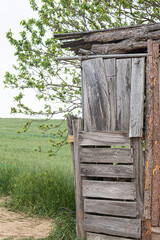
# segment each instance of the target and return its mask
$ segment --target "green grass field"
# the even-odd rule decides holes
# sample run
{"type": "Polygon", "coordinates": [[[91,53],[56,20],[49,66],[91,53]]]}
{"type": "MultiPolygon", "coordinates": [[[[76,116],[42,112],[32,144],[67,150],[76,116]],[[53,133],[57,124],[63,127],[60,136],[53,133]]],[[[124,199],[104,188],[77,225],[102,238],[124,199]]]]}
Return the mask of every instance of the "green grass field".
{"type": "MultiPolygon", "coordinates": [[[[27,119],[0,119],[0,191],[1,195],[7,195],[11,196],[11,200],[7,205],[13,210],[17,210],[36,215],[48,217],[56,219],[57,223],[61,222],[64,226],[63,235],[57,224],[57,230],[47,239],[75,239],[75,225],[74,216],[66,217],[62,217],[60,213],[61,208],[67,208],[75,212],[74,188],[73,185],[73,176],[72,159],[69,145],[62,147],[55,157],[49,157],[48,152],[51,147],[50,139],[51,137],[51,133],[42,134],[38,128],[40,121],[34,122],[26,133],[17,134],[17,130],[21,131],[27,119]],[[41,152],[33,151],[41,146],[41,152]]],[[[57,124],[58,120],[50,120],[51,123],[57,124]]],[[[66,122],[64,122],[61,128],[66,128],[66,122]]]]}

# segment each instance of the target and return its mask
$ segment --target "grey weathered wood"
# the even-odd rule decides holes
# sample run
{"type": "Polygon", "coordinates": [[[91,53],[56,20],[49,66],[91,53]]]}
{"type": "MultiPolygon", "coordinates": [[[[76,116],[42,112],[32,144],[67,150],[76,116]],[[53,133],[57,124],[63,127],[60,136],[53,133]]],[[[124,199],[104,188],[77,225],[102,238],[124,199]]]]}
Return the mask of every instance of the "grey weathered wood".
{"type": "Polygon", "coordinates": [[[106,235],[99,234],[89,233],[88,231],[87,236],[87,240],[132,240],[134,239],[126,238],[117,237],[106,235]]]}
{"type": "Polygon", "coordinates": [[[130,140],[128,134],[128,132],[81,132],[79,135],[79,139],[81,147],[82,146],[90,146],[94,145],[101,146],[130,146],[130,140]]]}
{"type": "Polygon", "coordinates": [[[116,109],[117,103],[116,98],[117,86],[116,69],[116,59],[114,58],[112,59],[105,59],[104,62],[105,69],[107,82],[108,84],[109,99],[110,109],[110,131],[115,131],[116,129],[116,109]]]}
{"type": "Polygon", "coordinates": [[[132,66],[131,85],[131,94],[130,113],[130,117],[129,136],[132,137],[142,137],[143,131],[143,123],[144,103],[144,91],[145,71],[145,58],[133,58],[132,61],[132,66]]]}
{"type": "Polygon", "coordinates": [[[86,199],[84,201],[84,211],[88,213],[92,213],[109,215],[116,216],[135,217],[137,216],[137,203],[135,202],[116,201],[106,200],[87,199],[86,199]]]}
{"type": "Polygon", "coordinates": [[[130,130],[129,129],[130,111],[130,100],[131,82],[131,59],[118,59],[117,62],[117,130],[126,131],[130,130]]]}
{"type": "Polygon", "coordinates": [[[106,131],[110,129],[110,113],[109,94],[107,81],[105,71],[104,63],[102,58],[96,58],[98,59],[87,60],[82,62],[83,76],[83,81],[84,105],[84,130],[87,131],[106,131]]]}
{"type": "Polygon", "coordinates": [[[84,217],[84,225],[85,231],[90,232],[100,233],[109,234],[115,236],[127,237],[132,238],[141,238],[141,220],[139,219],[130,219],[124,218],[110,217],[94,215],[85,214],[84,217]]]}
{"type": "Polygon", "coordinates": [[[80,119],[76,119],[72,121],[73,130],[74,138],[74,151],[75,169],[75,177],[76,189],[75,193],[76,205],[76,229],[77,237],[84,239],[85,235],[84,228],[84,201],[82,195],[82,183],[80,174],[80,170],[79,151],[79,131],[82,130],[82,120],[80,119]]]}
{"type": "MultiPolygon", "coordinates": [[[[71,135],[73,135],[73,131],[72,120],[76,118],[76,117],[69,115],[67,117],[68,134],[71,135]]],[[[72,156],[73,165],[74,179],[74,189],[76,187],[75,184],[76,186],[75,179],[75,168],[74,153],[74,143],[72,143],[74,142],[70,143],[72,156]]]]}
{"type": "Polygon", "coordinates": [[[138,218],[142,219],[143,213],[143,201],[144,183],[144,165],[143,148],[143,142],[142,138],[132,138],[133,157],[134,161],[135,171],[135,177],[136,193],[136,197],[138,209],[138,218]]]}
{"type": "Polygon", "coordinates": [[[134,169],[133,165],[114,165],[94,164],[81,164],[80,166],[81,172],[81,176],[92,177],[106,177],[113,178],[134,178],[135,176],[134,169]]]}
{"type": "Polygon", "coordinates": [[[124,148],[89,148],[81,147],[80,150],[79,155],[80,153],[80,161],[85,163],[132,163],[133,161],[132,154],[132,149],[124,148]]]}
{"type": "Polygon", "coordinates": [[[98,181],[87,180],[83,180],[82,183],[82,193],[84,197],[104,198],[109,199],[113,199],[134,200],[136,197],[136,191],[134,182],[124,182],[98,181]]]}

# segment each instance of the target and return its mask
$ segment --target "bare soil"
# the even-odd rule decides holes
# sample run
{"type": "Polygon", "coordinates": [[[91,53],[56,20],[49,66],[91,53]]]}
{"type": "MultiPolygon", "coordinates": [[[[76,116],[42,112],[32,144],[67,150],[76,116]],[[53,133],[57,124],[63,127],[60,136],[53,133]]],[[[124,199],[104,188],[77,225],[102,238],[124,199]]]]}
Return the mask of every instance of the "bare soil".
{"type": "Polygon", "coordinates": [[[2,206],[4,199],[0,199],[0,240],[18,240],[26,238],[31,238],[35,239],[44,238],[48,236],[50,231],[51,231],[51,227],[53,227],[52,222],[51,220],[41,219],[40,219],[36,217],[32,218],[33,217],[27,217],[25,214],[21,213],[16,213],[9,210],[2,206]]]}

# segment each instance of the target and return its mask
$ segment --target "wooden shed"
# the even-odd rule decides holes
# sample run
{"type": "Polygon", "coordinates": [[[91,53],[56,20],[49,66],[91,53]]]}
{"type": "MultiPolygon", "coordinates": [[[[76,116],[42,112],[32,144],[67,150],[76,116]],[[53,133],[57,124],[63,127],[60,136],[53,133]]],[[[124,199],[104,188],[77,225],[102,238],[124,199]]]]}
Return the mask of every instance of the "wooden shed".
{"type": "Polygon", "coordinates": [[[160,23],[154,24],[117,28],[97,31],[62,34],[57,34],[54,36],[63,41],[62,47],[69,48],[79,56],[59,58],[56,60],[80,59],[82,68],[82,87],[83,119],[75,119],[71,116],[68,117],[68,123],[71,142],[74,166],[75,183],[76,205],[77,236],[82,239],[105,240],[150,239],[152,230],[152,240],[160,239],[159,230],[160,205],[159,202],[159,179],[160,154],[159,115],[159,54],[160,32],[160,23]]]}

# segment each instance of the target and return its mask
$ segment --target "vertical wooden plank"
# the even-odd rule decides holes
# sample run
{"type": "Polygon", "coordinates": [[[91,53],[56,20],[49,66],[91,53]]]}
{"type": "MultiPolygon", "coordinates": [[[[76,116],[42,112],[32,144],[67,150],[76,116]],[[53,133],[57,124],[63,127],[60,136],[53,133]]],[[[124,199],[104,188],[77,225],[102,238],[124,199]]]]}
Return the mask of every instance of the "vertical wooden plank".
{"type": "Polygon", "coordinates": [[[84,225],[84,201],[82,197],[82,185],[80,173],[80,168],[79,149],[79,131],[83,130],[82,129],[82,120],[80,119],[76,119],[72,121],[74,138],[74,150],[75,168],[75,175],[76,189],[75,193],[76,203],[76,231],[77,237],[83,239],[85,238],[84,225]]]}
{"type": "Polygon", "coordinates": [[[131,59],[118,59],[117,62],[117,130],[126,131],[130,130],[129,129],[130,110],[130,100],[131,82],[131,59]]]}
{"type": "Polygon", "coordinates": [[[83,81],[84,103],[84,130],[87,131],[106,131],[110,129],[110,111],[109,94],[107,81],[105,71],[104,62],[102,58],[95,58],[97,59],[87,60],[82,62],[83,74],[83,81]]]}
{"type": "Polygon", "coordinates": [[[115,131],[116,129],[116,117],[117,101],[116,102],[117,96],[117,85],[116,68],[116,59],[114,58],[112,59],[105,59],[104,62],[105,69],[108,85],[109,96],[110,108],[110,131],[115,131]]]}
{"type": "Polygon", "coordinates": [[[160,119],[159,121],[160,116],[159,105],[159,43],[153,43],[153,65],[154,79],[153,98],[153,163],[152,182],[152,222],[151,220],[152,226],[157,227],[159,226],[159,219],[160,215],[159,210],[160,212],[159,205],[160,184],[160,182],[159,184],[160,178],[159,179],[160,173],[159,175],[160,167],[160,119]]]}
{"type": "Polygon", "coordinates": [[[142,236],[142,240],[150,240],[151,238],[151,195],[152,175],[152,154],[153,124],[153,59],[152,55],[153,53],[153,49],[152,40],[148,40],[148,50],[146,76],[147,76],[146,81],[146,94],[145,115],[145,176],[144,197],[144,202],[143,221],[142,236]]]}
{"type": "MultiPolygon", "coordinates": [[[[76,117],[69,115],[67,117],[68,134],[71,135],[73,135],[73,131],[72,120],[75,119],[76,119],[76,117]]],[[[74,143],[72,142],[70,143],[72,156],[73,165],[74,179],[74,190],[75,188],[75,168],[74,153],[74,143]]]]}
{"type": "Polygon", "coordinates": [[[132,138],[131,141],[131,143],[133,151],[133,155],[135,170],[135,178],[136,192],[136,196],[138,211],[138,218],[141,219],[142,219],[143,213],[143,192],[144,188],[143,173],[143,153],[143,143],[142,138],[132,138]]]}
{"type": "Polygon", "coordinates": [[[131,84],[131,94],[130,113],[130,117],[129,136],[132,137],[142,137],[143,131],[143,123],[144,103],[144,90],[145,70],[145,58],[133,58],[132,61],[132,65],[131,84]]]}

